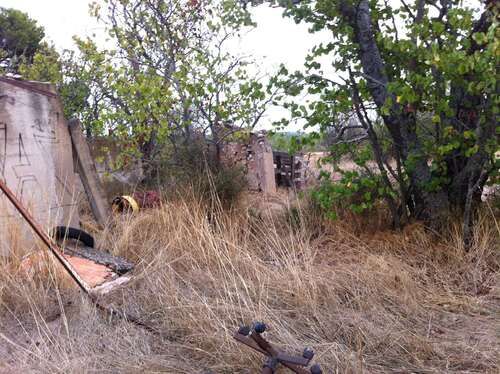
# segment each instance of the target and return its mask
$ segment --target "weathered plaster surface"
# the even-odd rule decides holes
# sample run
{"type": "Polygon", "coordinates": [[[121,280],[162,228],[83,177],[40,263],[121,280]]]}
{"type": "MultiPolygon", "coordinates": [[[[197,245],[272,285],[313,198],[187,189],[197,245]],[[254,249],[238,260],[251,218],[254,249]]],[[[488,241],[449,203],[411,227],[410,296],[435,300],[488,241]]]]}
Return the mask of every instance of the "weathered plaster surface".
{"type": "MultiPolygon", "coordinates": [[[[0,86],[0,176],[29,210],[37,221],[45,228],[49,229],[57,225],[78,225],[78,215],[76,205],[78,191],[75,187],[75,178],[70,135],[63,116],[61,103],[58,98],[49,96],[29,89],[1,81],[0,86]]],[[[3,195],[0,199],[0,238],[7,238],[13,229],[23,222],[3,195]]],[[[30,86],[44,91],[55,92],[51,85],[37,82],[29,82],[30,86]]],[[[0,255],[8,254],[10,244],[8,240],[0,240],[0,255]]],[[[22,233],[23,237],[30,236],[29,230],[23,225],[22,233]]]]}

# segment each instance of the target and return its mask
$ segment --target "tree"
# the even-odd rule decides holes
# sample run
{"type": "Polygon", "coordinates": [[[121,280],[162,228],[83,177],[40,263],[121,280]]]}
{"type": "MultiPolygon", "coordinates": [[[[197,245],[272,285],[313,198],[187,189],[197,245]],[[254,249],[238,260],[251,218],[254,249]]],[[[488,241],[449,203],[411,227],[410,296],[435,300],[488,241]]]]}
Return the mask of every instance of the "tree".
{"type": "Polygon", "coordinates": [[[17,69],[19,74],[25,79],[49,82],[57,84],[61,82],[63,77],[62,70],[62,64],[59,53],[56,51],[55,47],[45,42],[41,42],[38,47],[37,51],[33,55],[29,61],[26,59],[22,59],[17,69]]]}
{"type": "Polygon", "coordinates": [[[111,39],[116,48],[99,49],[92,40],[77,40],[80,55],[74,66],[81,68],[73,76],[85,82],[90,91],[88,99],[94,103],[84,110],[90,114],[84,123],[95,133],[109,133],[121,143],[127,156],[139,158],[150,180],[154,179],[167,148],[174,155],[169,159],[176,160],[182,148],[187,147],[200,137],[213,144],[219,153],[221,144],[236,131],[251,128],[257,124],[271,100],[272,92],[266,93],[264,87],[247,72],[248,58],[231,54],[226,47],[227,41],[237,33],[238,29],[229,25],[234,14],[226,1],[204,2],[178,1],[105,0],[93,5],[92,11],[106,26],[111,39]]]}
{"type": "Polygon", "coordinates": [[[16,72],[20,63],[24,61],[30,63],[40,47],[44,34],[43,27],[37,25],[36,21],[28,17],[27,14],[15,9],[9,9],[0,7],[0,66],[8,72],[16,72]]]}
{"type": "Polygon", "coordinates": [[[246,68],[251,63],[248,58],[233,55],[224,51],[226,42],[233,34],[231,30],[222,32],[217,43],[198,50],[196,54],[197,65],[193,67],[192,76],[186,87],[192,98],[193,111],[198,115],[196,121],[198,130],[203,134],[205,139],[216,149],[216,164],[220,163],[223,144],[237,135],[246,135],[255,128],[262,118],[269,106],[280,91],[280,89],[271,85],[266,88],[257,77],[250,75],[246,68]]]}
{"type": "MultiPolygon", "coordinates": [[[[83,79],[83,70],[85,65],[81,66],[81,61],[76,61],[73,51],[64,50],[62,54],[58,53],[54,46],[45,42],[41,42],[30,63],[24,58],[18,66],[18,72],[24,79],[47,82],[54,84],[61,98],[63,104],[64,116],[68,119],[77,118],[85,122],[91,109],[89,102],[89,89],[83,79]]],[[[87,135],[91,135],[91,129],[87,128],[87,135]]]]}
{"type": "MultiPolygon", "coordinates": [[[[479,205],[484,184],[498,175],[499,160],[494,157],[499,145],[498,106],[499,102],[497,76],[500,51],[498,26],[499,2],[489,1],[484,5],[477,3],[475,9],[457,0],[417,0],[413,3],[363,0],[316,0],[271,2],[285,7],[284,14],[298,22],[308,22],[311,32],[329,30],[333,34],[330,44],[314,46],[306,62],[306,72],[287,74],[300,82],[289,94],[296,95],[305,90],[317,97],[308,107],[288,102],[293,117],[303,117],[309,126],[328,130],[340,115],[353,112],[357,115],[356,126],[361,125],[366,132],[370,148],[358,147],[365,155],[358,160],[363,167],[372,159],[378,168],[373,186],[378,188],[379,196],[387,201],[397,225],[411,218],[423,220],[434,227],[439,225],[444,215],[451,211],[462,211],[467,236],[474,209],[479,205]],[[335,76],[328,76],[322,69],[320,57],[329,59],[336,72],[335,76]],[[422,118],[430,118],[430,125],[422,125],[422,118]]],[[[345,144],[334,146],[335,153],[351,148],[345,144]]],[[[373,194],[366,194],[366,202],[373,198],[373,194]]],[[[365,183],[362,178],[355,178],[358,183],[365,183]]],[[[326,189],[322,197],[328,202],[326,189]]],[[[350,180],[351,190],[357,185],[350,180]]]]}

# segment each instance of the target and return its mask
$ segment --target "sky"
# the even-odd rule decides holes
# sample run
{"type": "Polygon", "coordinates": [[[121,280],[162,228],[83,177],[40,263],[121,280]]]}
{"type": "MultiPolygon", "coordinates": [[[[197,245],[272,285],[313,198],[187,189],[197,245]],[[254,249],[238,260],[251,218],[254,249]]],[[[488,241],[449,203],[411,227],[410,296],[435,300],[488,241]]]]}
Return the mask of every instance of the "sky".
{"type": "MultiPolygon", "coordinates": [[[[275,68],[281,63],[286,63],[291,70],[300,68],[309,49],[321,41],[326,41],[328,36],[324,34],[308,34],[306,25],[296,25],[292,20],[281,18],[281,9],[258,6],[254,12],[254,18],[258,23],[257,28],[249,33],[244,35],[239,42],[241,50],[255,55],[266,68],[275,68]]],[[[45,28],[47,39],[53,42],[58,49],[71,49],[75,47],[72,38],[75,35],[82,36],[91,36],[95,35],[103,40],[104,28],[88,14],[90,0],[0,0],[0,7],[15,8],[25,12],[45,28]]]]}
{"type": "MultiPolygon", "coordinates": [[[[329,37],[328,33],[308,34],[306,25],[296,25],[292,20],[281,18],[281,9],[259,6],[253,12],[258,25],[257,28],[248,33],[244,34],[240,40],[234,41],[240,53],[252,54],[259,63],[261,71],[271,73],[277,69],[281,63],[285,64],[290,71],[300,69],[308,52],[314,45],[327,41],[329,37]]],[[[54,43],[58,50],[75,48],[72,38],[75,34],[81,37],[94,36],[104,44],[105,39],[103,26],[90,16],[88,12],[90,0],[0,0],[0,7],[14,8],[25,12],[45,28],[46,38],[54,43]]],[[[281,119],[285,113],[277,108],[272,108],[268,113],[263,125],[267,128],[270,122],[281,119]]]]}

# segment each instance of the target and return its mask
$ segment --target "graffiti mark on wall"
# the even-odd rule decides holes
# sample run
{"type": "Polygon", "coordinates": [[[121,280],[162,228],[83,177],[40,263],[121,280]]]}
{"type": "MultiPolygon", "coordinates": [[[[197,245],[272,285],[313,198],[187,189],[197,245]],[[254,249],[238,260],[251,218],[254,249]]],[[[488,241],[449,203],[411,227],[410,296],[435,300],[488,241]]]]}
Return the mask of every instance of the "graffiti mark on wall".
{"type": "MultiPolygon", "coordinates": [[[[50,114],[46,119],[36,119],[32,127],[33,133],[33,137],[38,148],[41,152],[43,156],[43,160],[47,163],[52,159],[52,150],[51,146],[59,143],[52,119],[50,114]]],[[[51,164],[46,166],[51,167],[51,164]]]]}
{"type": "Polygon", "coordinates": [[[31,163],[25,148],[23,138],[21,133],[19,133],[18,136],[18,157],[19,161],[18,165],[21,166],[31,166],[31,163]]]}
{"type": "Polygon", "coordinates": [[[2,100],[12,105],[14,105],[16,102],[16,98],[5,94],[1,94],[3,95],[0,95],[0,100],[2,100]]]}
{"type": "Polygon", "coordinates": [[[39,203],[34,195],[39,194],[41,190],[41,186],[37,179],[35,175],[31,174],[32,175],[24,175],[18,179],[18,183],[16,189],[16,195],[22,202],[26,204],[33,203],[39,203]]]}
{"type": "Polygon", "coordinates": [[[25,142],[21,133],[18,133],[17,142],[16,163],[12,167],[13,172],[17,179],[16,194],[21,201],[25,203],[33,199],[36,199],[34,195],[39,195],[42,190],[36,175],[33,172],[33,166],[25,146],[25,142]],[[31,191],[31,196],[29,196],[27,191],[31,191]]]}

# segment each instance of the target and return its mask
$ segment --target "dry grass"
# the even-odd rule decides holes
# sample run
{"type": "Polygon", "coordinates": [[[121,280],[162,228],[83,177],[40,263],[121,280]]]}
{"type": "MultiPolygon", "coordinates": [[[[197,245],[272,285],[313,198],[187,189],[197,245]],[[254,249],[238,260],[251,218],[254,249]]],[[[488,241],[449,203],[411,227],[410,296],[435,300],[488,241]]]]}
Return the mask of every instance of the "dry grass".
{"type": "Polygon", "coordinates": [[[299,212],[299,219],[259,214],[247,209],[213,215],[216,219],[207,220],[206,207],[189,199],[164,204],[161,209],[144,212],[134,217],[119,217],[100,237],[101,246],[139,263],[135,281],[121,293],[114,295],[114,300],[161,331],[162,338],[120,320],[109,320],[94,309],[76,290],[63,287],[50,261],[34,276],[28,277],[18,269],[18,259],[4,260],[0,266],[0,372],[13,373],[40,372],[67,373],[201,373],[208,370],[218,373],[257,373],[261,363],[247,348],[236,344],[230,336],[240,324],[262,319],[270,325],[270,339],[292,351],[300,352],[304,346],[312,346],[317,352],[316,359],[327,373],[444,373],[498,373],[500,369],[500,234],[493,217],[485,214],[476,228],[473,249],[467,254],[461,248],[458,231],[451,227],[449,237],[439,239],[416,224],[401,233],[387,231],[363,235],[345,223],[327,224],[311,217],[310,212],[299,212]]]}

